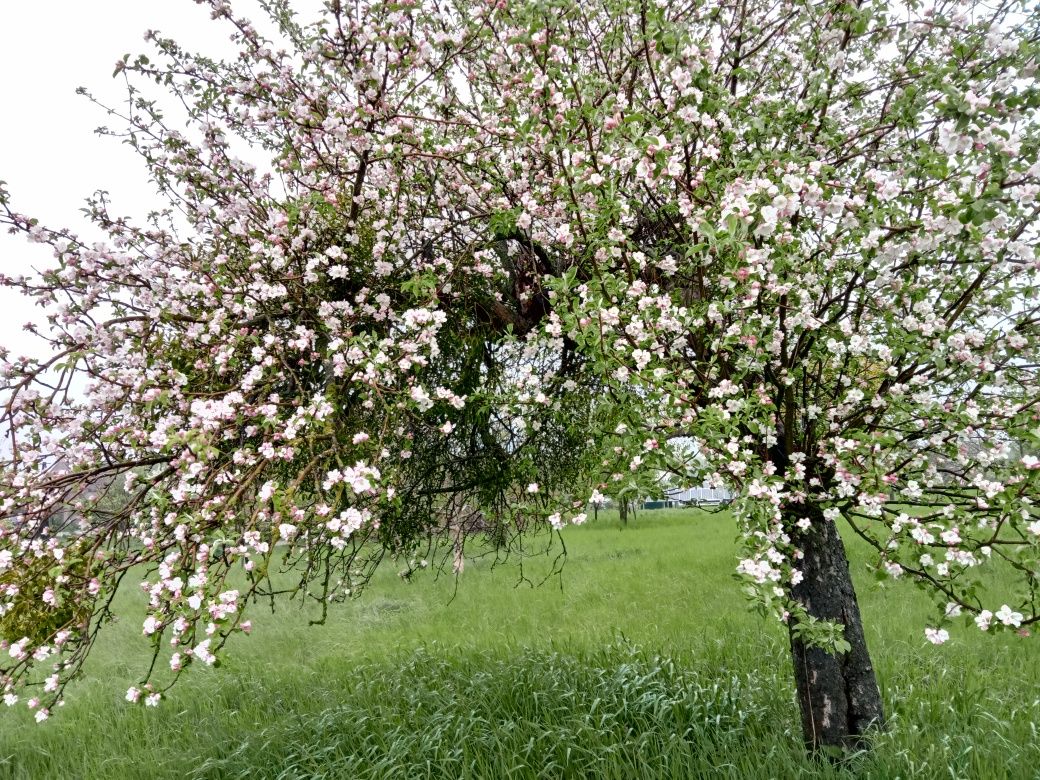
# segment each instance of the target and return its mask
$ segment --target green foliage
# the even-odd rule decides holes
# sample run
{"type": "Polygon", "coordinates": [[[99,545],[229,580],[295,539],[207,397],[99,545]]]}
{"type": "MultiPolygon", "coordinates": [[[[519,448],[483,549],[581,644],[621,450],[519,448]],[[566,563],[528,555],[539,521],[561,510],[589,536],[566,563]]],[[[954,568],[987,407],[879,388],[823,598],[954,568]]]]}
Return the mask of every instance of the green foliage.
{"type": "Polygon", "coordinates": [[[7,571],[0,575],[0,588],[16,581],[20,588],[17,597],[11,601],[11,607],[0,616],[0,636],[9,637],[15,642],[27,636],[31,645],[53,641],[54,634],[63,629],[87,626],[91,619],[91,610],[81,602],[62,600],[59,594],[54,593],[55,606],[48,606],[43,597],[54,577],[61,575],[89,579],[87,561],[81,558],[66,558],[62,566],[49,566],[46,560],[37,560],[38,577],[15,579],[14,571],[7,571]]]}

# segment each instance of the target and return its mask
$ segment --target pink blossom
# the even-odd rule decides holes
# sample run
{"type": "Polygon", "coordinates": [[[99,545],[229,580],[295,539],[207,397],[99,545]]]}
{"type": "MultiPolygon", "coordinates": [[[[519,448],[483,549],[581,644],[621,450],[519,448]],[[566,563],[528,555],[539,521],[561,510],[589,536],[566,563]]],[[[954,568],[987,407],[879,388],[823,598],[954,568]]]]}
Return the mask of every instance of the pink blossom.
{"type": "Polygon", "coordinates": [[[938,645],[942,644],[949,640],[949,634],[945,629],[925,628],[925,635],[927,640],[933,644],[938,645]]]}

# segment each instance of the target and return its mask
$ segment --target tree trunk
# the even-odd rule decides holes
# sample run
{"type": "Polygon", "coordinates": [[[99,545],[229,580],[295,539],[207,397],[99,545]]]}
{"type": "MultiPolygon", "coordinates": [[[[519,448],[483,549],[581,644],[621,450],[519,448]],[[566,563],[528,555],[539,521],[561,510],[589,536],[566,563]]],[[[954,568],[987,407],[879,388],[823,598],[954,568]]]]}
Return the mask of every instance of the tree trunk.
{"type": "Polygon", "coordinates": [[[845,640],[852,646],[846,654],[832,655],[818,648],[807,646],[792,633],[790,641],[805,743],[813,752],[825,748],[858,748],[868,730],[882,728],[884,724],[881,696],[867,648],[857,601],[842,540],[835,523],[824,518],[818,507],[803,507],[793,519],[808,517],[812,526],[803,532],[792,524],[794,543],[805,554],[800,564],[804,579],[792,588],[793,597],[805,606],[810,616],[843,624],[845,640]]]}

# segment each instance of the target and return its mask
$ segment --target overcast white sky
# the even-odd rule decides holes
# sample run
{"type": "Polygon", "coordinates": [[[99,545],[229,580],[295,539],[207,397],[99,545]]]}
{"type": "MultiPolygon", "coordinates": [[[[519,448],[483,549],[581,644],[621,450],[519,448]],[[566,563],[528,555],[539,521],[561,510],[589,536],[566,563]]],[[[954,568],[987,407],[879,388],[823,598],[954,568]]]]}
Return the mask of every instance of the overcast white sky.
{"type": "MultiPolygon", "coordinates": [[[[107,103],[116,104],[125,96],[120,80],[111,78],[115,62],[125,53],[152,53],[142,34],[154,28],[194,49],[215,55],[229,50],[227,23],[210,21],[208,9],[190,0],[75,0],[26,1],[0,0],[0,180],[6,181],[15,210],[40,218],[45,224],[89,232],[79,211],[86,197],[99,188],[111,192],[117,214],[142,215],[157,204],[144,170],[132,152],[115,140],[96,136],[93,130],[103,124],[117,124],[75,90],[82,85],[107,103]]],[[[0,289],[0,343],[19,353],[33,350],[33,339],[22,331],[22,324],[38,316],[26,300],[0,289]]],[[[9,275],[48,265],[51,257],[46,249],[0,231],[0,268],[9,275]]],[[[251,12],[250,4],[239,0],[234,9],[251,12]]],[[[315,0],[303,0],[302,5],[314,9],[315,0]]]]}

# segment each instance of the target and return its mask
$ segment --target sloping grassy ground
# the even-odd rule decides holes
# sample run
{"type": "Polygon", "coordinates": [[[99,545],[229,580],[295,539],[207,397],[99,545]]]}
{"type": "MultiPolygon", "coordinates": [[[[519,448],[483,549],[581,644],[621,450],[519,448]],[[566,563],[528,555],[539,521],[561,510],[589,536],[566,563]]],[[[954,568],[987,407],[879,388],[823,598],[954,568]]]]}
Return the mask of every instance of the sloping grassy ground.
{"type": "MultiPolygon", "coordinates": [[[[193,670],[157,710],[128,706],[122,696],[146,662],[147,648],[136,613],[110,628],[91,663],[91,677],[69,690],[69,704],[39,727],[22,707],[0,713],[0,778],[560,778],[717,778],[869,777],[890,778],[1036,778],[1040,772],[1040,648],[1036,640],[957,629],[950,643],[937,649],[924,641],[928,599],[906,583],[878,585],[865,569],[863,550],[853,544],[852,554],[870,641],[891,722],[870,753],[838,766],[808,760],[802,750],[783,628],[748,612],[734,580],[734,528],[724,515],[646,510],[625,529],[604,512],[596,523],[564,532],[569,554],[562,578],[534,588],[518,584],[518,568],[470,561],[457,589],[451,576],[404,583],[388,568],[359,600],[334,608],[325,627],[307,627],[308,614],[294,607],[272,615],[254,607],[255,634],[236,643],[223,668],[193,670]]],[[[551,556],[525,562],[525,573],[537,582],[551,567],[551,556]]]]}

